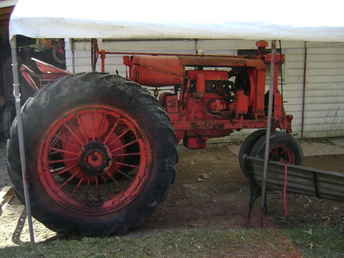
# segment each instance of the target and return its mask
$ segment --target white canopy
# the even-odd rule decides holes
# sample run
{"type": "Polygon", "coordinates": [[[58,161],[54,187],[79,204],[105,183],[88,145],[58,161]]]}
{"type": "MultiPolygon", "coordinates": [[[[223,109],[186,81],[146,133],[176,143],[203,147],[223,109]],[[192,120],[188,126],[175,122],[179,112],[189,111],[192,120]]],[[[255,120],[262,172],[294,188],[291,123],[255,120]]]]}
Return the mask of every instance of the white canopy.
{"type": "Polygon", "coordinates": [[[344,24],[342,0],[312,1],[289,0],[285,1],[268,0],[258,1],[228,0],[224,1],[216,0],[209,1],[195,0],[175,0],[171,1],[155,0],[115,0],[99,0],[95,1],[85,0],[61,0],[57,1],[39,0],[19,0],[12,15],[10,22],[10,37],[19,34],[36,38],[105,38],[128,39],[182,39],[186,38],[203,39],[262,39],[316,41],[329,41],[344,42],[344,24]]]}

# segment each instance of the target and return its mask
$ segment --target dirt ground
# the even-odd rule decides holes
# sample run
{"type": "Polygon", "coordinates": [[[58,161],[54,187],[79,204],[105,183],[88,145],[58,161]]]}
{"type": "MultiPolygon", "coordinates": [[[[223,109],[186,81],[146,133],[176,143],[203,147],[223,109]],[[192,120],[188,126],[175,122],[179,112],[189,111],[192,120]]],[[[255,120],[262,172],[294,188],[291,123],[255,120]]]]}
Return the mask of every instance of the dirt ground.
{"type": "MultiPolygon", "coordinates": [[[[177,170],[176,182],[171,187],[168,198],[146,222],[143,228],[139,229],[139,233],[144,233],[175,229],[211,228],[224,229],[246,228],[246,219],[249,191],[247,182],[240,170],[237,157],[230,149],[231,144],[213,144],[204,150],[190,151],[180,146],[180,158],[177,170]]],[[[279,193],[268,194],[269,215],[265,220],[265,226],[273,228],[278,227],[302,226],[305,222],[323,225],[340,225],[344,229],[344,203],[323,200],[291,194],[289,196],[289,217],[285,219],[279,193]]],[[[28,241],[28,230],[26,225],[20,238],[16,236],[12,236],[23,208],[16,198],[2,208],[3,212],[0,218],[0,247],[17,245],[24,241],[28,241]]],[[[331,156],[322,156],[306,157],[305,165],[322,169],[327,169],[335,171],[341,171],[344,163],[344,156],[339,155],[331,156]]],[[[34,221],[35,232],[37,241],[43,241],[56,235],[55,233],[47,229],[38,222],[34,221]]],[[[10,183],[4,166],[5,161],[3,153],[0,153],[0,188],[10,183]]],[[[259,214],[259,209],[256,207],[253,217],[252,226],[258,228],[259,214]]],[[[254,254],[257,250],[252,249],[250,254],[254,254]]],[[[275,256],[283,256],[280,252],[275,256]]],[[[3,152],[3,145],[0,151],[3,152]]]]}
{"type": "MultiPolygon", "coordinates": [[[[213,226],[229,228],[246,227],[246,217],[248,209],[249,189],[247,182],[239,167],[237,156],[230,151],[230,145],[224,145],[218,144],[204,150],[191,151],[184,148],[180,153],[180,161],[178,165],[176,183],[173,185],[168,199],[149,221],[144,225],[147,230],[155,228],[160,229],[182,227],[192,227],[213,226]]],[[[269,215],[265,220],[266,227],[295,226],[302,225],[306,222],[310,223],[332,225],[344,225],[344,203],[318,199],[313,197],[289,194],[288,203],[289,218],[284,218],[281,197],[281,193],[268,193],[268,205],[269,215]]],[[[342,171],[344,160],[344,156],[338,155],[330,156],[313,156],[305,158],[304,165],[325,170],[342,171]]],[[[257,227],[260,223],[260,212],[258,199],[250,226],[257,227]]]]}

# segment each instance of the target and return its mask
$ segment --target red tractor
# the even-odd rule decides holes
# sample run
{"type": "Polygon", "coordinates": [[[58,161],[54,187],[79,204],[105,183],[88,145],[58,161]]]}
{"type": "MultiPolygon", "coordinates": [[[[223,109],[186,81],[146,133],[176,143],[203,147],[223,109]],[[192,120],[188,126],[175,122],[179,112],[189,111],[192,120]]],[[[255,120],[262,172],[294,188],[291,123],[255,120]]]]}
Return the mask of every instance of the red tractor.
{"type": "MultiPolygon", "coordinates": [[[[64,76],[53,83],[40,89],[34,97],[29,99],[22,108],[25,142],[28,147],[26,157],[28,178],[30,189],[33,216],[50,228],[58,232],[77,232],[87,235],[122,234],[142,224],[165,197],[169,186],[174,181],[177,158],[176,145],[182,141],[187,148],[196,149],[205,148],[208,138],[227,136],[236,130],[248,128],[262,128],[249,136],[242,145],[239,157],[243,171],[250,176],[242,158],[244,154],[262,156],[264,151],[264,137],[267,124],[266,77],[267,68],[273,59],[276,68],[272,78],[274,87],[273,118],[270,158],[298,164],[302,162],[302,152],[290,133],[292,116],[285,114],[282,97],[278,88],[280,69],[285,57],[279,53],[272,59],[270,54],[265,54],[266,42],[258,42],[258,55],[246,57],[235,56],[169,55],[143,55],[125,56],[123,62],[129,67],[127,78],[103,73],[87,73],[64,76]],[[158,101],[141,85],[158,89],[167,86],[173,86],[174,92],[160,94],[158,101]]],[[[16,125],[14,121],[8,146],[9,173],[19,197],[23,199],[16,125]]],[[[103,60],[107,52],[99,51],[103,60]]]]}

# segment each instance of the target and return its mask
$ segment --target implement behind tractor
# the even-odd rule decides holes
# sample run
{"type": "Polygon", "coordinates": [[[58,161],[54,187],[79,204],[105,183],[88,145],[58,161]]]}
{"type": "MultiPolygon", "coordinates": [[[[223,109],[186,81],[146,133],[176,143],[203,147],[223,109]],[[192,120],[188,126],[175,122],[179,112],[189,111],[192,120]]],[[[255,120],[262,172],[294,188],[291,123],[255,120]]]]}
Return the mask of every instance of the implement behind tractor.
{"type": "MultiPolygon", "coordinates": [[[[185,146],[191,149],[205,148],[208,139],[230,135],[234,131],[248,128],[257,130],[248,137],[241,147],[239,158],[242,169],[247,176],[250,169],[244,161],[245,155],[263,158],[267,123],[266,74],[267,68],[273,61],[275,66],[272,78],[274,91],[272,133],[269,159],[294,164],[302,163],[302,150],[290,134],[292,116],[286,114],[283,105],[283,99],[279,90],[279,77],[284,57],[281,53],[273,57],[266,52],[267,42],[259,41],[257,55],[244,57],[233,56],[167,55],[160,54],[124,56],[124,63],[128,68],[127,78],[103,73],[87,73],[65,76],[39,90],[37,94],[26,102],[22,110],[26,145],[32,149],[26,156],[33,215],[48,227],[58,232],[77,232],[87,235],[122,234],[142,224],[165,197],[169,186],[174,181],[177,159],[176,144],[182,141],[185,146]],[[172,91],[159,94],[162,87],[173,87],[172,91]],[[149,94],[145,87],[153,88],[157,98],[149,94]]],[[[16,123],[14,124],[8,146],[9,173],[20,198],[24,198],[21,178],[16,123]]],[[[112,52],[99,51],[103,69],[106,56],[112,52]]],[[[30,73],[26,71],[24,78],[30,85],[30,73]]]]}

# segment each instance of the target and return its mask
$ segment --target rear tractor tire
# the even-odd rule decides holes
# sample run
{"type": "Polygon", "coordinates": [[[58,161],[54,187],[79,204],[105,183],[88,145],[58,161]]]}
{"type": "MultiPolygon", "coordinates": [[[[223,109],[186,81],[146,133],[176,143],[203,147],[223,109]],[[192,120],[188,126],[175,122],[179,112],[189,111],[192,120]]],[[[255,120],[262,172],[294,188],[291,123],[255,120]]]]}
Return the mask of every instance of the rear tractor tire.
{"type": "MultiPolygon", "coordinates": [[[[174,178],[177,157],[175,136],[166,113],[162,110],[157,101],[136,83],[127,81],[121,78],[99,73],[87,73],[62,78],[48,87],[41,89],[36,96],[26,103],[22,111],[26,152],[27,171],[29,183],[33,216],[54,231],[62,233],[76,233],[84,235],[98,235],[123,234],[141,225],[146,217],[150,215],[161,201],[165,198],[168,188],[174,178]]],[[[23,197],[16,124],[14,121],[8,143],[8,168],[11,179],[19,197],[23,197]]]]}

